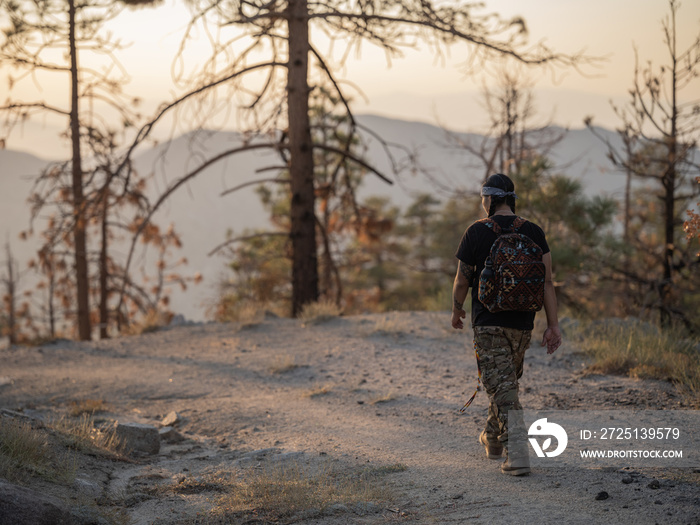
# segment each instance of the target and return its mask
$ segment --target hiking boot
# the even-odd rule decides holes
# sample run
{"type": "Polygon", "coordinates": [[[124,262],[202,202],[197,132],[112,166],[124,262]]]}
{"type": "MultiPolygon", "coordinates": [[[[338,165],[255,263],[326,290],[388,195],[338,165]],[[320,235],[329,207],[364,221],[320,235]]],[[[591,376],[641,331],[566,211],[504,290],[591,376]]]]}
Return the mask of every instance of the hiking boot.
{"type": "Polygon", "coordinates": [[[479,437],[479,443],[485,446],[487,458],[492,459],[500,459],[503,451],[503,447],[500,443],[496,443],[489,441],[485,431],[482,431],[479,437]]]}
{"type": "Polygon", "coordinates": [[[530,468],[529,457],[526,455],[513,458],[506,457],[506,460],[501,465],[501,472],[505,474],[516,476],[526,475],[531,472],[530,468]]]}

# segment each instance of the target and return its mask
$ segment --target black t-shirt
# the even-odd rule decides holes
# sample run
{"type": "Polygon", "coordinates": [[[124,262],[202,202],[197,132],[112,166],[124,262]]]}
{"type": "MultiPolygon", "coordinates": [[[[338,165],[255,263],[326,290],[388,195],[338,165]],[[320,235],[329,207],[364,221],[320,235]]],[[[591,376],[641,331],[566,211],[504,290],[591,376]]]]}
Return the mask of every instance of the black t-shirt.
{"type": "MultiPolygon", "coordinates": [[[[485,224],[475,222],[465,231],[456,254],[458,259],[468,265],[477,267],[473,280],[470,284],[472,292],[472,326],[496,326],[526,330],[533,330],[534,324],[535,312],[524,312],[510,311],[491,313],[478,299],[478,280],[497,235],[485,224]]],[[[542,248],[544,255],[550,251],[543,230],[537,225],[528,221],[522,225],[518,232],[526,235],[542,248]]],[[[503,230],[510,229],[517,215],[495,215],[491,217],[503,230]]]]}

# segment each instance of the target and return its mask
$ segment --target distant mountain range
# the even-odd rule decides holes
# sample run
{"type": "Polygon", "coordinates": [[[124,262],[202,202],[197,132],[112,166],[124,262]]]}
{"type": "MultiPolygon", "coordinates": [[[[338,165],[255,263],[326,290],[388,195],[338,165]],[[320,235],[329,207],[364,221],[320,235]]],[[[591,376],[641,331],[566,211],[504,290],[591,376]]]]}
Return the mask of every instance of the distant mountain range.
{"type": "MultiPolygon", "coordinates": [[[[246,152],[223,160],[209,167],[188,184],[177,191],[156,216],[156,222],[164,226],[172,222],[181,234],[184,247],[175,257],[184,256],[190,261],[183,273],[201,272],[204,277],[203,283],[184,292],[173,290],[172,309],[190,319],[203,319],[207,303],[213,304],[217,294],[217,282],[226,274],[225,261],[219,257],[208,257],[207,253],[224,240],[228,231],[240,234],[246,229],[263,228],[269,223],[252,186],[222,198],[220,192],[239,184],[270,175],[256,170],[280,164],[275,153],[246,152]]],[[[476,191],[485,172],[473,155],[449,145],[446,131],[430,124],[404,121],[370,115],[358,116],[359,123],[387,142],[416,150],[421,165],[430,175],[405,173],[398,177],[392,173],[390,161],[380,143],[366,132],[368,147],[365,157],[396,182],[392,187],[369,173],[360,191],[360,196],[386,195],[398,206],[406,206],[416,193],[427,192],[442,196],[440,185],[470,187],[476,191]]],[[[0,149],[0,241],[10,241],[16,258],[24,265],[36,252],[34,241],[18,241],[19,232],[29,227],[29,209],[26,202],[33,179],[49,161],[21,152],[0,149]]],[[[199,165],[203,160],[240,144],[242,137],[237,132],[200,132],[187,134],[137,154],[135,158],[135,166],[143,174],[156,171],[154,196],[161,193],[173,181],[199,165]]],[[[564,135],[548,154],[558,170],[582,181],[587,193],[618,196],[625,179],[616,174],[608,159],[606,146],[587,129],[567,130],[553,129],[564,135]]],[[[615,132],[599,128],[598,132],[614,144],[620,144],[615,132]]],[[[460,141],[482,141],[480,135],[456,134],[460,141]]]]}

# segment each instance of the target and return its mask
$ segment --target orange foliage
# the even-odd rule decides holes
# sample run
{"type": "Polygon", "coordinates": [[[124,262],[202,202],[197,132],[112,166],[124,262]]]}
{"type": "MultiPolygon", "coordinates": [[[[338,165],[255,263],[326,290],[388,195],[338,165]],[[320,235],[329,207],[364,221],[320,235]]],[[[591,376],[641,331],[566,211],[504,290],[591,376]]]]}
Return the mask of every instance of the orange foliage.
{"type": "Polygon", "coordinates": [[[383,234],[388,233],[394,227],[394,222],[390,219],[376,217],[372,215],[373,216],[365,216],[361,218],[360,225],[358,229],[358,236],[361,243],[368,244],[378,242],[381,238],[383,234]]]}
{"type": "MultiPolygon", "coordinates": [[[[687,213],[689,218],[684,224],[684,230],[686,233],[688,240],[696,237],[700,240],[700,215],[692,211],[688,210],[687,213]]],[[[700,177],[696,177],[696,182],[700,183],[700,177]]],[[[700,202],[698,202],[698,206],[700,209],[700,202]]],[[[700,252],[696,255],[700,257],[700,252]]]]}

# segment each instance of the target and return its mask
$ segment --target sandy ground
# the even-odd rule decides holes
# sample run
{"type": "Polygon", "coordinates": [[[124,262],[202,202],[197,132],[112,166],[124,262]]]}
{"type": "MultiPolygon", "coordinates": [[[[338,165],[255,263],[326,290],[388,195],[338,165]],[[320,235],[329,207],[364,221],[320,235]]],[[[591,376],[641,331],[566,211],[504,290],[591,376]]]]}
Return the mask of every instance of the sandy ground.
{"type": "MultiPolygon", "coordinates": [[[[487,415],[487,395],[482,391],[464,416],[457,412],[476,385],[476,368],[469,331],[452,331],[447,313],[408,312],[336,318],[320,323],[272,318],[249,324],[200,324],[168,328],[142,336],[87,343],[61,342],[34,348],[14,347],[0,351],[0,375],[6,379],[0,387],[0,407],[39,415],[66,408],[71,401],[90,398],[106,401],[115,420],[158,424],[165,414],[176,410],[183,419],[178,428],[188,440],[180,444],[163,446],[159,455],[132,463],[108,462],[81,473],[108,493],[124,493],[124,504],[134,524],[176,523],[207,506],[207,493],[146,497],[138,488],[219,470],[245,468],[275,461],[330,462],[345,469],[402,464],[408,468],[383,477],[396,497],[385,505],[342,510],[304,523],[536,523],[590,524],[595,523],[700,523],[700,473],[692,470],[635,469],[632,484],[620,481],[631,473],[624,469],[536,469],[528,476],[516,478],[500,474],[498,461],[488,460],[476,440],[487,415]],[[311,391],[324,387],[324,395],[310,396],[311,391]],[[594,499],[603,490],[610,495],[606,500],[594,499]],[[657,478],[659,488],[648,487],[657,478]]],[[[520,397],[524,408],[684,408],[683,400],[667,382],[582,374],[586,359],[569,340],[551,357],[538,344],[539,330],[527,355],[520,397]]]]}

